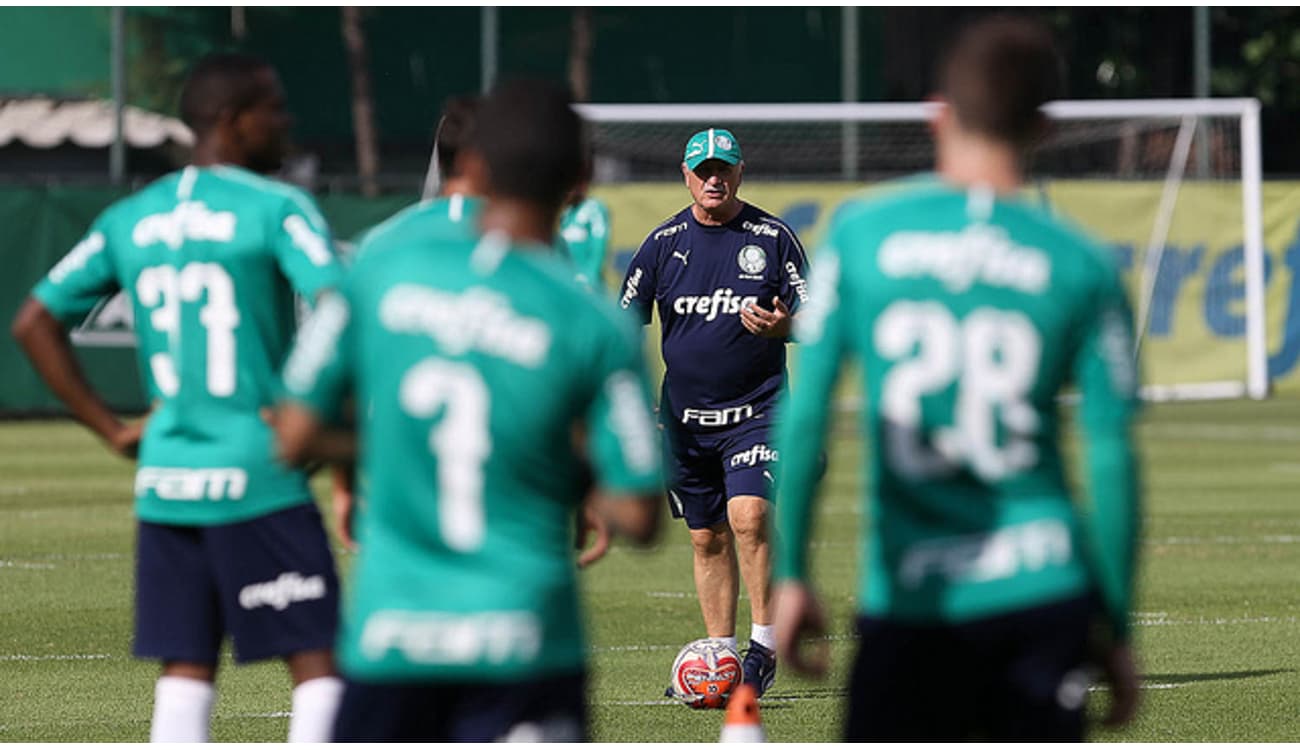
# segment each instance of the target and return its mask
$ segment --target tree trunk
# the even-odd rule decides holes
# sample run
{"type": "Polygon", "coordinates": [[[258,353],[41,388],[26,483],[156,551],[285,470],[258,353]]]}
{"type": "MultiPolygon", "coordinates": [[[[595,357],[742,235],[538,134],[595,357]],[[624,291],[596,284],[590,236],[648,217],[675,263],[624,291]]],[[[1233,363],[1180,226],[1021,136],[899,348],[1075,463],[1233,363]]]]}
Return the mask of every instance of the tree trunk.
{"type": "Polygon", "coordinates": [[[593,38],[591,7],[578,7],[573,10],[572,15],[569,66],[569,83],[574,102],[589,102],[591,92],[590,69],[590,61],[593,38]]]}
{"type": "Polygon", "coordinates": [[[370,198],[378,195],[377,175],[379,168],[379,157],[374,119],[366,42],[361,21],[361,8],[354,6],[343,6],[341,10],[342,36],[347,53],[350,75],[353,124],[359,176],[362,194],[370,198]]]}

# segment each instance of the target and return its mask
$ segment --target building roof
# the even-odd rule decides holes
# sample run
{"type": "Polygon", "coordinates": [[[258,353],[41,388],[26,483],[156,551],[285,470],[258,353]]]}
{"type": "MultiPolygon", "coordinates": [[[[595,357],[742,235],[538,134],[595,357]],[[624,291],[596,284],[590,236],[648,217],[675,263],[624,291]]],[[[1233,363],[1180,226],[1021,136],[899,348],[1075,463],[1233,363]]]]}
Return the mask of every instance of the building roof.
{"type": "MultiPolygon", "coordinates": [[[[112,103],[107,100],[68,101],[39,97],[35,98],[0,98],[0,148],[17,141],[34,148],[54,148],[69,142],[84,148],[105,148],[114,141],[114,116],[112,103]]],[[[124,113],[125,143],[134,148],[154,148],[170,142],[185,146],[193,145],[193,134],[180,120],[126,105],[124,113]]]]}

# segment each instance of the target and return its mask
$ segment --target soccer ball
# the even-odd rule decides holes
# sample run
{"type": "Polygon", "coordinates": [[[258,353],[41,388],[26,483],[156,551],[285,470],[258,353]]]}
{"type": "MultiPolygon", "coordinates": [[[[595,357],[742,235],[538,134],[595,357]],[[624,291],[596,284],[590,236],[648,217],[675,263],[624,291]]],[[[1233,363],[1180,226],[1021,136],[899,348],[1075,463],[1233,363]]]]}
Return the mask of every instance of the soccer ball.
{"type": "Polygon", "coordinates": [[[672,666],[670,695],[694,709],[724,708],[733,689],[742,683],[743,669],[741,659],[736,650],[719,639],[705,638],[686,644],[678,654],[672,666]]]}

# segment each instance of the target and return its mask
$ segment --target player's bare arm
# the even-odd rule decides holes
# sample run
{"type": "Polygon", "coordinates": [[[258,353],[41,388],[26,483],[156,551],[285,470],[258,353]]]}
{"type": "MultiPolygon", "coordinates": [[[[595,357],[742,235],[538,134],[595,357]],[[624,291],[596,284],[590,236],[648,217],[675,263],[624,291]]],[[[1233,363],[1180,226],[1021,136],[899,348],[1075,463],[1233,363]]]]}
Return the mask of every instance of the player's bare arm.
{"type": "Polygon", "coordinates": [[[310,410],[294,403],[285,403],[273,412],[271,423],[276,433],[278,456],[288,464],[300,465],[312,460],[340,463],[350,462],[355,459],[357,445],[355,433],[351,430],[327,426],[310,410]]]}
{"type": "Polygon", "coordinates": [[[1128,723],[1135,717],[1140,701],[1139,679],[1134,654],[1129,644],[1125,642],[1117,642],[1108,648],[1102,659],[1103,678],[1110,688],[1111,703],[1103,723],[1110,727],[1119,727],[1128,723]]]}
{"type": "Polygon", "coordinates": [[[66,331],[60,322],[36,299],[28,298],[13,320],[11,333],[23,348],[38,373],[50,389],[69,409],[76,418],[101,437],[115,453],[127,458],[135,458],[146,421],[125,424],[113,413],[89,384],[79,363],[73,353],[66,331]]]}
{"type": "Polygon", "coordinates": [[[577,533],[575,539],[575,549],[580,551],[577,561],[578,568],[586,568],[603,558],[608,551],[612,539],[612,535],[608,525],[600,514],[589,503],[585,503],[576,516],[577,533]]]}
{"type": "Polygon", "coordinates": [[[828,667],[828,643],[822,639],[808,652],[801,642],[808,638],[821,638],[826,632],[824,611],[816,595],[805,583],[795,580],[785,580],[774,587],[773,596],[778,658],[796,672],[819,678],[825,677],[828,667]]]}
{"type": "Polygon", "coordinates": [[[613,533],[628,539],[637,545],[648,546],[657,538],[660,522],[663,497],[660,493],[629,494],[598,488],[588,498],[587,507],[607,525],[613,533]]]}

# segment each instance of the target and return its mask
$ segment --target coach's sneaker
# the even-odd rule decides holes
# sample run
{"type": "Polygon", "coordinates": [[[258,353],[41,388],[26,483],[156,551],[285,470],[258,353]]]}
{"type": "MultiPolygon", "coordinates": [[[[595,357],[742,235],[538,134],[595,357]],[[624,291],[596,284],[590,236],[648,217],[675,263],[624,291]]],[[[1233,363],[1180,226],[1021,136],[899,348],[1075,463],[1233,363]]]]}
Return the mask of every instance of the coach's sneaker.
{"type": "Polygon", "coordinates": [[[776,671],[776,656],[775,652],[757,643],[751,641],[750,646],[746,651],[743,660],[744,683],[752,685],[760,698],[773,684],[776,671]]]}

